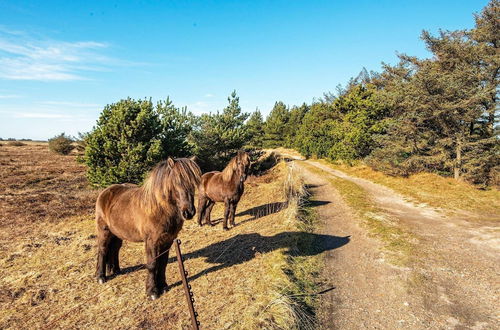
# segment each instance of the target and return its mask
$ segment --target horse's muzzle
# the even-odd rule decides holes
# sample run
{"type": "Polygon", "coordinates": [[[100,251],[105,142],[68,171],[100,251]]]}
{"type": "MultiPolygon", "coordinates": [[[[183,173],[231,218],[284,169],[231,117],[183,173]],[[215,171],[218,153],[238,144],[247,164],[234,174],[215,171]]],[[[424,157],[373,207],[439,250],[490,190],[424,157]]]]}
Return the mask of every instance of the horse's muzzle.
{"type": "Polygon", "coordinates": [[[184,210],[183,212],[182,210],[182,216],[185,218],[183,219],[189,220],[193,218],[195,214],[195,211],[184,210]]]}

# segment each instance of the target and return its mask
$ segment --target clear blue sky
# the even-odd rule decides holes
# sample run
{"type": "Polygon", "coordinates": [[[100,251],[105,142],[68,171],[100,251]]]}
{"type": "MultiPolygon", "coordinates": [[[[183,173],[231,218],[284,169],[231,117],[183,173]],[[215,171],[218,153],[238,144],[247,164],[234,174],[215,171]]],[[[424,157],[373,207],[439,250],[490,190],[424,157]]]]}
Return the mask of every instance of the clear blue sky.
{"type": "Polygon", "coordinates": [[[81,1],[0,1],[0,137],[47,139],[63,131],[73,135],[91,129],[104,105],[127,97],[163,99],[169,96],[177,106],[187,106],[190,111],[198,114],[222,109],[227,104],[227,97],[233,89],[237,90],[243,110],[252,112],[257,106],[265,115],[279,99],[290,105],[308,103],[340,84],[344,84],[364,67],[370,70],[380,70],[380,62],[397,63],[396,51],[425,57],[429,55],[419,37],[422,30],[471,28],[474,24],[473,13],[478,12],[487,4],[487,0],[467,1],[437,0],[401,1],[81,1]]]}

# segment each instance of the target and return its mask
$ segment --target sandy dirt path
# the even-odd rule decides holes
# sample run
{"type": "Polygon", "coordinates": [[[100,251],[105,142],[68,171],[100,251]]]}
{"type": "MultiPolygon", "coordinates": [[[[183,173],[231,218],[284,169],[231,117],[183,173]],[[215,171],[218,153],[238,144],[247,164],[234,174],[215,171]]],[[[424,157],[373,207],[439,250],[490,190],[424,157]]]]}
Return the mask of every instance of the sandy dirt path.
{"type": "Polygon", "coordinates": [[[323,297],[319,317],[323,328],[357,329],[362,328],[381,329],[396,328],[487,329],[500,328],[499,315],[500,238],[498,225],[494,223],[481,223],[469,221],[465,218],[449,218],[440,210],[416,203],[385,187],[363,179],[353,177],[317,162],[308,160],[307,163],[323,170],[324,175],[311,172],[301,165],[302,161],[295,160],[293,165],[302,168],[307,185],[311,185],[314,199],[326,201],[316,208],[325,233],[337,236],[350,236],[350,242],[341,248],[330,252],[326,257],[325,280],[336,288],[323,297]],[[365,190],[372,201],[403,230],[415,237],[416,250],[408,267],[396,267],[385,260],[381,243],[368,235],[351,209],[344,203],[339,193],[325,179],[329,175],[351,181],[365,190]]]}

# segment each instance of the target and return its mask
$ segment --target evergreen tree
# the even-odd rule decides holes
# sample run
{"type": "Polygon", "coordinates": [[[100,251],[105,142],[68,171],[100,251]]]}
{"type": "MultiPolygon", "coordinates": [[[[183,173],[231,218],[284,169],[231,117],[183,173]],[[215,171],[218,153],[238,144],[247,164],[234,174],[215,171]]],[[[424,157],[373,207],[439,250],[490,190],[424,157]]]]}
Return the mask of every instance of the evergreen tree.
{"type": "Polygon", "coordinates": [[[406,175],[420,171],[432,171],[452,174],[457,179],[464,178],[474,183],[491,184],[498,176],[499,158],[499,140],[494,131],[497,125],[498,113],[498,75],[500,70],[498,48],[499,16],[499,1],[491,1],[481,14],[476,16],[476,27],[470,31],[441,31],[437,37],[425,31],[421,35],[429,50],[434,54],[434,58],[422,60],[415,57],[402,55],[400,64],[396,67],[386,67],[385,71],[378,79],[377,84],[392,110],[392,118],[387,135],[379,137],[380,147],[370,156],[372,165],[380,169],[406,175]]]}
{"type": "Polygon", "coordinates": [[[188,137],[192,130],[195,120],[194,115],[185,108],[179,109],[174,106],[171,100],[168,98],[163,102],[161,101],[157,103],[156,108],[160,121],[162,129],[158,138],[162,142],[161,147],[164,153],[169,154],[167,155],[188,156],[192,152],[192,148],[188,142],[188,137]]]}
{"type": "Polygon", "coordinates": [[[249,145],[253,147],[260,148],[264,145],[263,144],[264,130],[263,132],[264,123],[262,115],[257,108],[250,116],[246,124],[247,128],[247,132],[249,137],[249,145]]]}
{"type": "Polygon", "coordinates": [[[313,103],[309,110],[305,115],[299,128],[296,138],[296,145],[301,154],[307,157],[315,156],[318,157],[328,157],[328,153],[334,143],[332,139],[331,134],[335,126],[335,121],[338,120],[338,116],[331,103],[321,102],[313,103]]]}
{"type": "Polygon", "coordinates": [[[286,126],[288,122],[289,118],[289,112],[287,107],[283,102],[279,101],[280,102],[276,102],[274,106],[266,120],[264,127],[264,146],[270,148],[281,146],[283,146],[285,142],[285,136],[286,126]]]}
{"type": "Polygon", "coordinates": [[[294,148],[298,147],[296,139],[297,133],[304,117],[309,110],[309,108],[304,102],[300,107],[293,106],[289,113],[289,119],[286,125],[285,130],[284,146],[290,148],[294,148]]]}
{"type": "Polygon", "coordinates": [[[155,109],[151,100],[134,100],[129,98],[105,107],[92,131],[85,136],[85,152],[83,160],[87,166],[87,176],[90,183],[96,186],[105,186],[115,183],[122,183],[126,182],[141,183],[145,174],[158,162],[170,156],[175,157],[187,155],[189,151],[185,140],[187,127],[187,114],[176,109],[168,99],[164,102],[159,102],[155,109]]]}
{"type": "Polygon", "coordinates": [[[363,158],[371,153],[374,146],[373,138],[375,134],[380,134],[385,132],[386,126],[384,119],[387,113],[385,105],[377,98],[375,86],[371,84],[361,84],[357,85],[352,85],[344,94],[337,97],[333,104],[333,107],[337,113],[338,120],[333,125],[330,135],[334,143],[328,151],[328,157],[333,160],[337,160],[350,161],[363,158]]]}
{"type": "Polygon", "coordinates": [[[190,139],[194,147],[195,153],[200,160],[201,165],[203,169],[222,169],[226,164],[248,141],[248,134],[246,125],[244,123],[250,114],[242,112],[236,92],[234,90],[228,99],[229,105],[223,109],[222,113],[208,114],[203,114],[198,120],[195,128],[190,135],[190,139]]]}

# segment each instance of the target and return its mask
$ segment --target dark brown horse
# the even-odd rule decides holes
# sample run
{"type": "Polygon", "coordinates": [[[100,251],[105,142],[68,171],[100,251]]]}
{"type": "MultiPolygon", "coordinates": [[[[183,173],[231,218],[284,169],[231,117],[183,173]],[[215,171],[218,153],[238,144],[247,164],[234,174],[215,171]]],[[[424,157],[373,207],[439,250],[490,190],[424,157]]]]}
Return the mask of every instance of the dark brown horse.
{"type": "Polygon", "coordinates": [[[239,151],[237,155],[229,162],[222,172],[214,171],[203,174],[199,188],[199,199],[198,208],[199,212],[198,219],[198,224],[203,226],[203,221],[211,225],[213,225],[210,219],[210,214],[215,202],[225,202],[225,209],[223,225],[223,229],[227,230],[228,218],[231,225],[234,226],[234,219],[237,205],[244,190],[244,182],[249,171],[250,167],[250,158],[247,152],[239,151]]]}
{"type": "Polygon", "coordinates": [[[145,242],[146,256],[146,266],[148,273],[146,284],[146,292],[149,297],[154,300],[167,288],[165,273],[168,257],[168,252],[174,240],[181,229],[185,219],[190,219],[195,215],[194,198],[195,189],[200,181],[201,172],[198,166],[193,160],[184,158],[176,159],[169,159],[161,162],[151,171],[142,188],[132,184],[115,184],[102,191],[98,197],[96,204],[96,222],[98,247],[97,270],[98,281],[103,284],[106,280],[106,267],[111,274],[116,274],[120,272],[119,261],[119,251],[123,240],[135,242],[145,242]]]}

